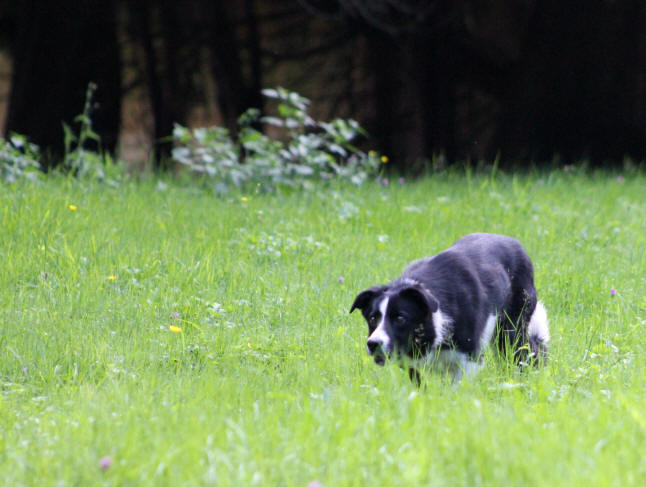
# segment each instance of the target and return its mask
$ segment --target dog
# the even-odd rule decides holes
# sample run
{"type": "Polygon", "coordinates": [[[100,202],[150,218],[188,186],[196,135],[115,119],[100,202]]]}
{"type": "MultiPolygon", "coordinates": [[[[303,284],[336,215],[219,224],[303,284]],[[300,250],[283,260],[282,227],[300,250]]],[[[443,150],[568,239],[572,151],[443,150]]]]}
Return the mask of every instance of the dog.
{"type": "Polygon", "coordinates": [[[405,268],[401,276],[388,284],[369,288],[357,294],[350,310],[360,309],[368,325],[367,350],[377,364],[382,365],[390,358],[397,358],[402,365],[408,366],[411,380],[420,384],[419,370],[425,367],[437,365],[452,372],[454,382],[479,370],[483,364],[482,353],[494,338],[498,350],[504,354],[510,351],[518,364],[537,363],[547,358],[549,335],[548,321],[545,307],[537,299],[532,262],[519,241],[509,236],[483,233],[475,233],[462,237],[446,250],[432,257],[415,261],[405,268]]]}

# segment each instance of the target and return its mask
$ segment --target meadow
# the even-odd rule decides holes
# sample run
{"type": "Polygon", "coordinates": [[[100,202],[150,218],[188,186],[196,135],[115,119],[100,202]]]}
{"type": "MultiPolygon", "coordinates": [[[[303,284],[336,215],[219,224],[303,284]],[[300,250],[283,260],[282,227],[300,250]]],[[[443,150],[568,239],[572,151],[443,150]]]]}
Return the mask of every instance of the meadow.
{"type": "Polygon", "coordinates": [[[646,474],[646,202],[646,177],[638,172],[614,173],[572,169],[522,174],[439,173],[416,181],[370,182],[358,188],[348,184],[316,184],[312,190],[236,193],[220,198],[204,187],[150,177],[113,186],[57,176],[40,183],[20,182],[0,185],[0,484],[9,486],[54,485],[161,486],[315,486],[644,485],[646,474]],[[378,368],[365,354],[366,325],[359,313],[347,314],[357,292],[396,277],[409,261],[441,251],[461,236],[474,231],[505,233],[519,238],[534,261],[538,294],[548,310],[552,336],[550,360],[542,370],[520,370],[488,351],[485,367],[477,376],[454,386],[445,375],[428,375],[418,390],[395,364],[378,368]]]}

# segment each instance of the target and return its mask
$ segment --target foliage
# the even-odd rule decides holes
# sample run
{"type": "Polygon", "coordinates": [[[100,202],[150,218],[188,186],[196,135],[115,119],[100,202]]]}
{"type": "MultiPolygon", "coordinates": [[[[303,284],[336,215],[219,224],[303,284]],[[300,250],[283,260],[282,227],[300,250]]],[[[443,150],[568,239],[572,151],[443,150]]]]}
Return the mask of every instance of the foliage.
{"type": "Polygon", "coordinates": [[[242,187],[257,183],[268,189],[281,185],[309,187],[312,180],[344,179],[360,186],[369,176],[377,174],[380,162],[379,156],[374,152],[364,152],[353,145],[353,141],[366,133],[355,120],[336,119],[328,122],[318,121],[312,118],[307,111],[311,101],[299,94],[280,88],[263,90],[263,95],[276,103],[276,115],[262,117],[258,109],[249,109],[238,119],[239,129],[236,142],[226,129],[221,127],[199,128],[191,130],[180,125],[175,126],[173,136],[176,146],[173,150],[173,158],[193,171],[204,175],[213,180],[216,190],[221,193],[226,193],[231,186],[242,187]],[[262,124],[275,128],[273,132],[280,131],[282,138],[273,138],[257,128],[262,124]]]}
{"type": "Polygon", "coordinates": [[[384,186],[370,180],[362,186],[312,184],[326,190],[213,199],[208,191],[185,187],[171,180],[161,188],[154,179],[125,183],[117,189],[70,178],[53,178],[40,185],[6,185],[0,193],[0,283],[0,477],[2,485],[273,486],[347,486],[384,484],[395,486],[643,485],[646,472],[643,449],[646,439],[646,368],[640,365],[646,352],[644,280],[646,273],[646,178],[643,174],[567,172],[485,177],[474,171],[469,177],[448,171],[427,179],[384,186]],[[539,295],[547,308],[552,331],[551,358],[545,369],[520,371],[492,353],[485,354],[485,368],[473,379],[452,387],[448,378],[432,374],[418,390],[396,366],[377,367],[365,354],[366,325],[361,317],[347,312],[358,291],[396,276],[410,260],[437,252],[465,233],[481,229],[518,236],[534,261],[539,295]]]}
{"type": "MultiPolygon", "coordinates": [[[[64,141],[65,154],[62,163],[49,173],[55,174],[60,171],[68,172],[79,179],[86,180],[104,181],[115,186],[124,177],[124,171],[123,166],[113,160],[111,156],[102,152],[100,136],[93,130],[91,115],[92,98],[96,88],[95,83],[90,83],[87,88],[83,111],[73,121],[78,124],[77,132],[68,124],[63,121],[64,141]]],[[[0,139],[0,179],[9,182],[14,182],[21,178],[36,180],[41,176],[39,159],[41,155],[38,146],[29,142],[27,137],[23,135],[12,133],[7,141],[0,139]]]]}
{"type": "Polygon", "coordinates": [[[0,180],[12,183],[24,178],[35,181],[38,177],[40,165],[38,161],[39,155],[39,148],[34,144],[28,142],[27,137],[12,132],[8,140],[0,139],[0,180]]]}

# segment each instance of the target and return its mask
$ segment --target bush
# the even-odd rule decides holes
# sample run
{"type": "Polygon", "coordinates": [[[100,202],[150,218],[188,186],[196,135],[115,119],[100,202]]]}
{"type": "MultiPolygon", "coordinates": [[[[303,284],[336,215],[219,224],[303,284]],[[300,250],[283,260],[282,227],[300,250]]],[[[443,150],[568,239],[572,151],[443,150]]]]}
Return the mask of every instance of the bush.
{"type": "Polygon", "coordinates": [[[172,154],[175,161],[188,167],[191,171],[205,175],[212,181],[217,192],[226,193],[231,186],[242,188],[254,184],[269,190],[281,185],[309,188],[312,180],[346,179],[359,186],[370,176],[377,176],[381,160],[376,152],[363,152],[353,144],[354,139],[366,133],[355,120],[336,119],[329,122],[316,121],[308,114],[309,100],[296,93],[280,88],[263,90],[263,96],[277,101],[277,115],[262,117],[258,109],[248,109],[238,120],[238,137],[236,142],[227,129],[220,127],[189,129],[180,125],[175,126],[173,134],[175,145],[172,154]],[[276,127],[283,137],[272,139],[258,128],[261,124],[276,127]]]}
{"type": "Polygon", "coordinates": [[[27,137],[12,132],[8,140],[0,139],[0,179],[12,183],[24,178],[31,180],[35,180],[38,178],[40,165],[38,161],[39,153],[38,146],[28,142],[27,137]]]}

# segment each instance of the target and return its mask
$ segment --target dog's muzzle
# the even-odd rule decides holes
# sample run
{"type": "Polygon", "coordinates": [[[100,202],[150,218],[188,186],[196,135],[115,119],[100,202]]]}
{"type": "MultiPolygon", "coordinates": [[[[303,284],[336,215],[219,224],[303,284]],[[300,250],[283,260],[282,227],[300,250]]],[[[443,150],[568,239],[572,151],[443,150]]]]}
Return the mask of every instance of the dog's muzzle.
{"type": "Polygon", "coordinates": [[[369,355],[373,356],[375,362],[379,365],[384,365],[386,360],[387,353],[384,349],[383,343],[379,340],[372,339],[368,339],[367,344],[367,348],[369,355]]]}

